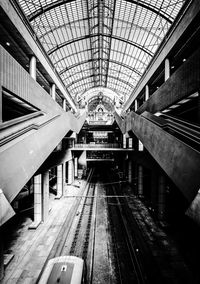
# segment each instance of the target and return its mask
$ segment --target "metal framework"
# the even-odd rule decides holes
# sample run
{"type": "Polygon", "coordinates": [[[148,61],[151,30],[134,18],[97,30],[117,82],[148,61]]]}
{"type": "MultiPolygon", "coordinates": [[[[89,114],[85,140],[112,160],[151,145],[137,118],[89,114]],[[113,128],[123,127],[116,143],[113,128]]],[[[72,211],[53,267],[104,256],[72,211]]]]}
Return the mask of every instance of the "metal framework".
{"type": "Polygon", "coordinates": [[[126,101],[134,89],[145,70],[155,52],[178,13],[186,0],[36,0],[32,1],[28,0],[17,0],[33,27],[37,35],[61,77],[67,89],[73,98],[79,98],[89,90],[98,87],[106,88],[114,91],[126,101]]]}

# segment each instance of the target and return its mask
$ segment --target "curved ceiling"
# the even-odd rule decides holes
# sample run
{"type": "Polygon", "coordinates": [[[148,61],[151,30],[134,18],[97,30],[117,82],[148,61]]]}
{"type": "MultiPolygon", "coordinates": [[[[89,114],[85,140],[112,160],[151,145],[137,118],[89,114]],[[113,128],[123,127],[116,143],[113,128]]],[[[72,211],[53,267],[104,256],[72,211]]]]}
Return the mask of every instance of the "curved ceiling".
{"type": "Polygon", "coordinates": [[[28,18],[40,40],[67,88],[73,98],[79,97],[87,92],[90,88],[102,87],[110,89],[117,93],[125,102],[135,87],[150,61],[160,43],[177,15],[185,0],[179,1],[173,0],[87,0],[18,0],[25,14],[28,18]]]}

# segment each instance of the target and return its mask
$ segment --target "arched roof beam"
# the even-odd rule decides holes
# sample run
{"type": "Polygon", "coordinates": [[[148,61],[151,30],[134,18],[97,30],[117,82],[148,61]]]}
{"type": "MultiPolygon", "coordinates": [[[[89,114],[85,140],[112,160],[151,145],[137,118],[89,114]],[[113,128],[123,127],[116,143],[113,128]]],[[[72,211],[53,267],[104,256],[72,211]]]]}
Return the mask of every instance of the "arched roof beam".
{"type": "MultiPolygon", "coordinates": [[[[82,22],[87,21],[91,19],[98,18],[96,17],[92,18],[85,18],[77,20],[67,23],[64,24],[50,29],[50,30],[46,32],[39,37],[40,40],[44,37],[50,33],[52,33],[57,30],[66,26],[67,25],[74,25],[79,22],[84,21],[82,22]]],[[[124,24],[129,24],[137,28],[138,29],[143,30],[154,36],[158,39],[162,39],[162,38],[151,31],[144,27],[140,27],[140,26],[131,22],[122,20],[123,19],[113,19],[124,24]]],[[[107,17],[107,19],[112,20],[112,18],[111,17],[107,17]]]]}
{"type": "MultiPolygon", "coordinates": [[[[76,56],[78,54],[80,54],[84,52],[90,52],[91,49],[84,49],[86,50],[82,50],[78,52],[72,53],[71,54],[64,57],[63,57],[57,61],[55,62],[54,63],[55,66],[63,60],[67,59],[65,58],[71,58],[69,57],[76,56]]],[[[129,55],[128,55],[129,57],[134,59],[141,63],[142,64],[146,65],[145,66],[145,67],[149,64],[146,64],[141,60],[136,57],[129,55]]],[[[124,52],[116,50],[111,49],[111,51],[116,52],[122,54],[124,54],[124,52]]],[[[63,72],[61,71],[58,73],[60,74],[63,72]]],[[[92,50],[95,49],[97,48],[92,48],[92,50]]],[[[63,69],[66,70],[66,69],[67,68],[63,69]]],[[[128,64],[127,67],[128,69],[128,64]]]]}
{"type": "Polygon", "coordinates": [[[28,18],[30,22],[36,18],[44,13],[46,13],[46,12],[59,6],[60,5],[62,5],[68,3],[76,1],[74,0],[58,0],[58,1],[48,4],[40,8],[29,15],[28,18]]]}
{"type": "MultiPolygon", "coordinates": [[[[92,93],[85,94],[88,92],[90,92],[91,89],[91,92],[95,92],[95,89],[98,89],[98,87],[93,87],[88,90],[86,90],[81,94],[77,94],[75,98],[76,99],[78,100],[77,96],[86,96],[86,98],[84,99],[89,100],[92,96],[93,98],[92,93]],[[87,98],[88,96],[89,98],[89,99],[87,98]]],[[[108,97],[108,95],[104,93],[104,97],[105,96],[108,98],[110,98],[110,95],[113,96],[114,99],[114,96],[118,96],[116,97],[120,98],[120,94],[117,92],[112,90],[114,89],[107,87],[101,87],[101,89],[106,90],[104,89],[109,90],[112,92],[108,97]]],[[[99,92],[99,90],[96,91],[99,92]]],[[[96,95],[95,93],[94,97],[96,95]]]]}
{"type": "MultiPolygon", "coordinates": [[[[64,81],[68,79],[68,80],[72,78],[72,77],[77,75],[83,72],[81,71],[79,71],[75,73],[69,76],[68,75],[66,79],[63,75],[63,79],[62,77],[63,81],[64,81]]],[[[122,72],[120,72],[120,75],[128,76],[126,73],[122,72]]],[[[91,68],[87,69],[84,69],[84,72],[91,71],[91,68]]],[[[109,68],[110,71],[114,71],[117,72],[115,69],[111,68],[109,68]]],[[[136,81],[136,79],[135,79],[130,76],[129,76],[131,79],[136,81]]]]}
{"type": "MultiPolygon", "coordinates": [[[[125,94],[127,93],[118,90],[118,89],[110,87],[107,87],[105,88],[111,90],[117,94],[118,94],[119,98],[122,94],[123,96],[128,94],[125,94]]],[[[81,95],[83,96],[83,95],[91,89],[97,88],[99,87],[103,87],[100,85],[96,85],[98,86],[94,86],[87,88],[84,89],[81,95]]],[[[76,96],[80,95],[80,92],[75,92],[75,93],[74,97],[78,97],[76,96]]],[[[82,87],[89,84],[87,83],[89,82],[86,82],[82,84],[82,87]]],[[[75,88],[76,90],[76,87],[74,88],[71,90],[70,89],[71,93],[75,88]]]]}
{"type": "MultiPolygon", "coordinates": [[[[48,55],[50,55],[60,49],[72,43],[74,43],[85,39],[89,39],[91,37],[95,37],[99,35],[100,34],[95,34],[91,36],[89,35],[88,35],[84,37],[76,38],[75,40],[71,40],[67,42],[62,43],[60,44],[48,51],[48,55]]],[[[128,41],[120,37],[117,37],[112,35],[112,38],[118,40],[120,40],[126,43],[130,43],[129,44],[134,46],[140,49],[144,52],[148,54],[148,55],[152,57],[153,55],[153,53],[146,49],[142,46],[138,44],[128,41]]],[[[102,34],[102,36],[107,37],[109,37],[110,36],[106,34],[102,34]]]]}
{"type": "MultiPolygon", "coordinates": [[[[90,62],[98,60],[98,58],[96,59],[91,59],[80,62],[82,63],[77,63],[68,67],[60,72],[59,75],[61,75],[65,72],[76,67],[86,63],[90,63],[90,62]]],[[[130,68],[132,67],[123,63],[119,63],[119,62],[114,60],[110,60],[110,62],[120,65],[127,68],[128,69],[129,69],[133,72],[140,76],[143,75],[140,72],[133,68],[130,68]]],[[[103,59],[104,61],[108,61],[108,59],[103,59]]]]}
{"type": "Polygon", "coordinates": [[[158,9],[154,8],[156,7],[150,4],[148,4],[143,1],[139,0],[140,1],[136,0],[124,0],[126,1],[136,5],[140,6],[149,10],[154,13],[155,13],[166,20],[168,22],[171,24],[172,24],[174,19],[169,14],[165,13],[164,13],[158,9]],[[171,17],[171,21],[170,19],[171,17]]]}
{"type": "MultiPolygon", "coordinates": [[[[30,22],[34,20],[36,18],[44,13],[61,5],[75,1],[73,0],[58,0],[58,1],[48,4],[40,8],[29,15],[28,18],[30,22]]],[[[163,18],[171,24],[173,19],[169,14],[165,13],[162,12],[155,8],[156,7],[150,4],[148,6],[144,1],[126,0],[128,2],[138,5],[151,11],[155,13],[163,18]],[[171,18],[172,20],[169,19],[171,18]]],[[[96,7],[95,5],[91,10],[91,11],[95,9],[96,7]]],[[[109,10],[111,9],[107,6],[104,7],[109,10]]]]}
{"type": "MultiPolygon", "coordinates": [[[[93,75],[88,75],[90,76],[86,76],[76,80],[77,81],[74,81],[65,87],[68,88],[77,83],[80,81],[85,80],[89,78],[91,78],[95,76],[93,75]]],[[[119,81],[125,84],[126,85],[127,85],[132,88],[134,88],[134,86],[129,83],[128,82],[123,80],[119,78],[117,78],[117,80],[115,76],[109,75],[108,77],[115,79],[118,81],[119,81]]],[[[63,80],[64,82],[67,78],[63,80]]]]}

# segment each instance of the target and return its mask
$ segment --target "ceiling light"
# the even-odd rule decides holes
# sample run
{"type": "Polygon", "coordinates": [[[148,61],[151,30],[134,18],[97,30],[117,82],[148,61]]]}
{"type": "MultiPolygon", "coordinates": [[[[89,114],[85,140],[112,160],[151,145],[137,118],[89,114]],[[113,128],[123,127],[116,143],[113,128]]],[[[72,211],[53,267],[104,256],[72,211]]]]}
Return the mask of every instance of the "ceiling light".
{"type": "Polygon", "coordinates": [[[6,42],[6,45],[9,46],[10,46],[10,42],[6,42]]]}
{"type": "Polygon", "coordinates": [[[184,58],[183,61],[184,62],[187,60],[184,58]]]}

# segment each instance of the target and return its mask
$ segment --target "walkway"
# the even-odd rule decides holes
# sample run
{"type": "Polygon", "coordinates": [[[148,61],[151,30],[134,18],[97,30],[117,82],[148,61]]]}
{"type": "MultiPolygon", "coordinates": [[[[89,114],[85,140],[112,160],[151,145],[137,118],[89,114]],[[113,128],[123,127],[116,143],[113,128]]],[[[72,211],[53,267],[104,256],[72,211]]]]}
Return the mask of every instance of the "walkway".
{"type": "Polygon", "coordinates": [[[80,189],[84,183],[82,180],[79,188],[76,183],[72,186],[65,186],[64,197],[58,200],[51,198],[51,210],[47,222],[43,223],[35,230],[29,230],[28,228],[32,221],[30,218],[27,218],[16,232],[8,252],[15,256],[5,269],[5,276],[1,284],[10,284],[21,283],[26,284],[35,283],[46,260],[62,227],[72,206],[75,199],[73,196],[79,195],[80,189]],[[65,197],[70,196],[67,198],[65,197]]]}

